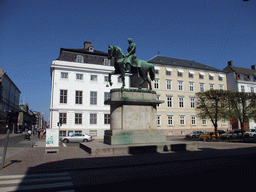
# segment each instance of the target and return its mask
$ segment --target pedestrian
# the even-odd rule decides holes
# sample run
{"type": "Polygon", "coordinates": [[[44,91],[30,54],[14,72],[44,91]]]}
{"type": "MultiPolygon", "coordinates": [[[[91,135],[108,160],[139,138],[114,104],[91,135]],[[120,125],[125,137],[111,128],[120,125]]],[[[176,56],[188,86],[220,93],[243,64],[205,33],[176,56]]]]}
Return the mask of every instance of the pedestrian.
{"type": "Polygon", "coordinates": [[[40,133],[41,129],[38,129],[37,131],[38,139],[40,139],[40,133]]]}
{"type": "Polygon", "coordinates": [[[43,139],[43,135],[44,133],[42,129],[40,132],[40,139],[43,139]]]}
{"type": "Polygon", "coordinates": [[[30,129],[28,130],[29,140],[31,140],[32,131],[30,129]]]}

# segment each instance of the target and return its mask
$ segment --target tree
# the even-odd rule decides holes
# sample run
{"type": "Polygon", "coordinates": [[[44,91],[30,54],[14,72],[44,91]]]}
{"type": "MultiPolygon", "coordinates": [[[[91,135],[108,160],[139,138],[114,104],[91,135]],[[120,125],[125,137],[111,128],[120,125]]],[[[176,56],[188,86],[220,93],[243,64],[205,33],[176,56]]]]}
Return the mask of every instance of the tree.
{"type": "Polygon", "coordinates": [[[228,115],[228,103],[227,98],[228,92],[223,90],[208,90],[210,91],[196,93],[197,99],[197,105],[196,109],[198,113],[197,115],[201,118],[206,118],[210,119],[215,129],[215,134],[217,138],[218,122],[219,121],[223,119],[227,119],[228,115]]]}
{"type": "Polygon", "coordinates": [[[244,129],[244,125],[247,121],[248,123],[250,119],[252,119],[256,120],[256,94],[254,93],[237,92],[233,92],[229,91],[228,93],[229,109],[229,115],[231,118],[238,119],[240,123],[241,129],[243,134],[244,129]]]}

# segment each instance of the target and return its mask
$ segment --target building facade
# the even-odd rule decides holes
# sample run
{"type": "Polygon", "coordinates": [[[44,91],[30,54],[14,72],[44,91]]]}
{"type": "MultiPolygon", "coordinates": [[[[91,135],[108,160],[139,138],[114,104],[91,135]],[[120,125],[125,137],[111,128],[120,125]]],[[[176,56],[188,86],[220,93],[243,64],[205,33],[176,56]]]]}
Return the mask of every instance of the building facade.
{"type": "MultiPolygon", "coordinates": [[[[233,66],[233,61],[229,61],[228,64],[229,65],[222,70],[225,71],[227,75],[227,86],[228,90],[239,92],[250,92],[255,93],[256,91],[256,65],[252,65],[251,68],[252,69],[237,67],[233,66]]],[[[253,128],[256,128],[256,123],[254,120],[250,120],[249,123],[249,125],[245,124],[245,130],[253,128]]]]}
{"type": "MultiPolygon", "coordinates": [[[[7,128],[6,127],[7,112],[12,111],[16,114],[18,113],[19,107],[20,91],[18,88],[8,76],[3,69],[0,68],[0,134],[6,133],[7,128]]],[[[11,131],[14,131],[14,133],[17,129],[17,124],[15,123],[11,129],[11,131]]]]}
{"type": "MultiPolygon", "coordinates": [[[[115,88],[120,88],[122,85],[121,80],[117,75],[112,77],[113,85],[112,87],[109,86],[108,79],[108,73],[114,70],[113,64],[109,59],[108,61],[107,53],[95,50],[88,41],[84,43],[84,48],[80,49],[67,49],[61,48],[59,56],[57,60],[53,60],[51,66],[51,93],[50,116],[50,128],[60,129],[60,136],[70,135],[74,133],[86,133],[91,135],[95,138],[102,138],[104,134],[104,130],[110,129],[110,106],[104,104],[104,101],[110,98],[110,89],[115,88]],[[61,122],[63,124],[57,124],[61,122]]],[[[129,76],[125,76],[126,87],[129,87],[129,76]]]]}
{"type": "MultiPolygon", "coordinates": [[[[196,130],[207,131],[213,131],[214,127],[209,119],[200,119],[197,117],[196,106],[196,93],[206,91],[212,89],[218,89],[227,90],[227,81],[225,72],[221,70],[193,61],[160,56],[156,56],[148,61],[149,62],[155,64],[156,75],[153,84],[153,88],[157,93],[157,98],[166,102],[159,105],[157,111],[157,125],[159,129],[163,129],[166,135],[184,135],[196,130]]],[[[226,130],[230,128],[230,123],[224,120],[218,123],[218,129],[226,130]]]]}

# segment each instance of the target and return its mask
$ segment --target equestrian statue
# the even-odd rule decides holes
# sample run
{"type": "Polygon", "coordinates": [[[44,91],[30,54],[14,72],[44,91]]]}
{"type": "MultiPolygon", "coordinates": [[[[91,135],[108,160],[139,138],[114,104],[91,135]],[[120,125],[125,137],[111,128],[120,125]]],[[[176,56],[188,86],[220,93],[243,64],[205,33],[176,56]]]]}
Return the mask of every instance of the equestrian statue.
{"type": "Polygon", "coordinates": [[[128,38],[129,47],[127,48],[128,54],[125,55],[120,47],[113,45],[109,45],[108,50],[108,57],[110,60],[114,57],[114,66],[115,70],[111,71],[109,74],[109,82],[111,87],[112,85],[111,76],[115,74],[120,74],[121,79],[123,84],[122,85],[122,90],[125,86],[125,73],[139,74],[138,75],[143,79],[140,83],[138,88],[140,89],[142,88],[142,84],[146,81],[148,82],[150,90],[152,90],[151,81],[152,79],[152,82],[155,78],[155,74],[154,65],[146,61],[137,59],[136,53],[136,47],[135,43],[133,43],[131,38],[128,38]],[[149,73],[150,79],[148,76],[149,73]]]}

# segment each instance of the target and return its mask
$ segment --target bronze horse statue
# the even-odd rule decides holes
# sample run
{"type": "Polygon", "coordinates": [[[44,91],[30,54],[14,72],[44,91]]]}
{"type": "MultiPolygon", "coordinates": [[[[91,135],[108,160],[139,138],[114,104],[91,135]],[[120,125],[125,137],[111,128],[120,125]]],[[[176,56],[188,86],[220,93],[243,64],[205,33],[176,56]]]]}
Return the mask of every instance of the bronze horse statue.
{"type": "MultiPolygon", "coordinates": [[[[109,74],[109,82],[111,87],[112,85],[111,76],[115,74],[120,74],[122,81],[122,90],[125,86],[125,81],[126,65],[128,65],[130,63],[126,63],[126,58],[121,48],[117,46],[113,45],[109,45],[108,50],[108,58],[110,59],[114,58],[114,66],[115,70],[111,71],[109,74]]],[[[140,83],[138,88],[141,89],[142,87],[142,85],[146,80],[148,83],[151,91],[152,90],[151,81],[152,79],[152,82],[155,78],[155,74],[154,65],[143,60],[138,60],[136,57],[136,62],[138,62],[140,67],[135,67],[131,65],[131,73],[134,74],[138,73],[141,78],[142,76],[142,80],[140,83]],[[148,72],[150,77],[149,79],[148,74],[148,72]]]]}

